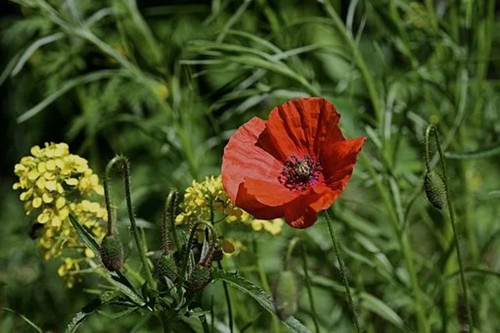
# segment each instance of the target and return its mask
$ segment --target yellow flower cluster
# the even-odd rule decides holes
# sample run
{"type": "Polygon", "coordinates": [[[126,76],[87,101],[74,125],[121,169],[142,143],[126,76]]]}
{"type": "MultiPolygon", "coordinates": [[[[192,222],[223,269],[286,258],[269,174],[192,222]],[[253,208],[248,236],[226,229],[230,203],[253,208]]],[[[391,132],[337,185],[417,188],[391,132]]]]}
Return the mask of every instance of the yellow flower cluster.
{"type": "Polygon", "coordinates": [[[200,183],[194,180],[191,187],[186,189],[183,202],[181,204],[181,209],[184,211],[176,217],[176,224],[189,223],[193,223],[200,220],[209,221],[211,217],[211,210],[215,214],[219,214],[223,216],[224,220],[228,223],[237,222],[246,222],[250,220],[250,215],[246,212],[240,209],[233,204],[229,198],[222,184],[222,176],[216,176],[206,177],[204,181],[200,183]]]}
{"type": "Polygon", "coordinates": [[[176,217],[176,223],[179,224],[185,223],[190,224],[200,220],[209,221],[211,217],[212,211],[227,223],[239,222],[251,226],[254,231],[264,230],[273,235],[281,233],[284,222],[282,219],[276,219],[269,221],[265,220],[255,219],[246,212],[235,206],[229,198],[222,184],[222,176],[213,177],[207,177],[201,182],[193,181],[192,186],[186,189],[184,199],[180,206],[183,212],[176,217]]]}
{"type": "Polygon", "coordinates": [[[282,229],[282,227],[285,223],[283,219],[281,218],[277,218],[272,220],[267,220],[255,219],[251,221],[251,223],[253,230],[258,231],[262,230],[263,229],[273,235],[277,235],[281,233],[282,229]]]}
{"type": "MultiPolygon", "coordinates": [[[[46,143],[44,149],[37,146],[32,147],[31,152],[32,156],[23,157],[19,164],[15,165],[14,171],[20,180],[13,185],[13,189],[19,189],[23,191],[20,195],[20,200],[24,202],[24,207],[27,215],[36,214],[36,222],[42,225],[41,233],[38,239],[45,260],[60,256],[64,249],[76,249],[82,257],[91,258],[93,254],[79,239],[77,233],[71,225],[68,218],[70,212],[74,213],[82,224],[92,232],[99,239],[103,237],[105,233],[103,223],[107,218],[106,208],[102,203],[93,201],[93,197],[102,197],[104,193],[103,188],[99,183],[99,178],[88,166],[88,162],[79,156],[70,154],[68,145],[64,143],[46,143]]],[[[66,258],[58,272],[63,278],[67,277],[68,286],[73,285],[75,280],[74,275],[80,268],[72,258],[66,258]]]]}

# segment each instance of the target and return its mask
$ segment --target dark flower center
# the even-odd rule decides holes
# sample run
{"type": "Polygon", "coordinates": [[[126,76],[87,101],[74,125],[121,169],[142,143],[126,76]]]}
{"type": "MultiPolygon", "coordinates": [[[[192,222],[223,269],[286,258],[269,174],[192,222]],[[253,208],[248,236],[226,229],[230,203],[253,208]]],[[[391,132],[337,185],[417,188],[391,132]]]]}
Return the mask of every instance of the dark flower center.
{"type": "Polygon", "coordinates": [[[279,182],[289,189],[292,190],[302,191],[306,190],[308,186],[312,185],[319,180],[320,171],[322,170],[320,163],[316,161],[309,155],[306,155],[301,159],[296,156],[292,156],[286,160],[280,175],[278,177],[279,182]]]}

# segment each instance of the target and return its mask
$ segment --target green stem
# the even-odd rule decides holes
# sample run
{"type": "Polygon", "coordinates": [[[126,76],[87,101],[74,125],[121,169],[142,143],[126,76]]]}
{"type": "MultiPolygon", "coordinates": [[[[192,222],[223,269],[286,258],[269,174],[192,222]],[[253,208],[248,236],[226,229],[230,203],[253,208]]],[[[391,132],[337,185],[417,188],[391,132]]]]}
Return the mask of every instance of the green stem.
{"type": "Polygon", "coordinates": [[[331,219],[327,211],[325,211],[325,214],[329,231],[334,248],[335,253],[339,266],[341,274],[341,278],[343,282],[345,290],[349,308],[351,312],[352,316],[353,324],[356,330],[356,332],[360,333],[361,332],[360,328],[357,314],[354,308],[353,301],[349,285],[347,278],[346,271],[343,261],[341,257],[340,250],[335,232],[333,228],[331,219]]]}
{"type": "MultiPolygon", "coordinates": [[[[222,281],[223,283],[223,287],[228,313],[228,317],[230,333],[233,333],[233,319],[232,306],[229,292],[228,287],[226,281],[222,281]]],[[[210,221],[213,226],[215,223],[215,218],[213,207],[213,197],[210,197],[210,221]]],[[[219,261],[221,260],[217,261],[218,267],[219,269],[223,269],[223,267],[221,261],[219,261]]]]}
{"type": "Polygon", "coordinates": [[[352,35],[347,29],[339,16],[329,1],[331,0],[316,0],[323,5],[328,14],[332,19],[334,25],[343,37],[350,49],[354,58],[354,61],[360,71],[365,83],[376,116],[381,128],[383,124],[382,122],[384,114],[380,97],[376,87],[375,82],[362,55],[358,48],[352,35]]]}
{"type": "Polygon", "coordinates": [[[162,224],[162,250],[166,252],[171,250],[171,238],[173,239],[175,248],[173,249],[176,251],[180,249],[180,246],[175,226],[175,210],[177,198],[177,193],[175,190],[171,190],[166,200],[165,205],[162,224]]]}
{"type": "Polygon", "coordinates": [[[105,174],[103,178],[103,183],[105,198],[105,202],[107,213],[107,235],[111,235],[112,234],[112,230],[114,223],[114,211],[112,208],[110,195],[109,190],[109,175],[113,165],[114,165],[116,157],[113,160],[108,163],[105,170],[105,174]]]}
{"type": "MultiPolygon", "coordinates": [[[[229,328],[231,333],[233,333],[233,325],[234,319],[233,321],[232,306],[230,296],[228,288],[226,281],[223,281],[223,287],[228,313],[229,328]]],[[[217,261],[218,267],[219,269],[223,269],[223,267],[221,261],[217,261]]]]}
{"type": "Polygon", "coordinates": [[[406,234],[402,230],[404,223],[400,224],[396,212],[386,191],[386,187],[382,183],[368,158],[364,152],[361,152],[360,159],[363,164],[368,171],[371,177],[374,182],[388,212],[395,234],[396,232],[399,247],[403,255],[408,271],[412,291],[415,302],[415,309],[417,320],[418,332],[422,333],[426,333],[430,332],[430,328],[424,310],[421,294],[421,292],[413,261],[413,256],[410,244],[406,234]]]}
{"type": "MultiPolygon", "coordinates": [[[[187,271],[188,257],[189,259],[190,249],[191,245],[197,232],[199,227],[203,225],[203,226],[207,227],[210,231],[210,235],[212,239],[212,242],[216,241],[216,236],[214,228],[210,223],[203,221],[199,221],[194,224],[192,228],[189,236],[188,241],[186,244],[185,252],[183,256],[183,259],[181,267],[181,278],[184,279],[187,271]]],[[[200,258],[200,262],[202,259],[204,258],[200,258]]],[[[179,282],[182,283],[182,281],[179,282]]]]}
{"type": "MultiPolygon", "coordinates": [[[[271,293],[271,289],[261,261],[257,243],[254,233],[252,233],[252,238],[253,252],[255,256],[255,261],[257,268],[257,269],[262,286],[265,291],[270,294],[271,293]]],[[[278,317],[275,315],[272,316],[273,332],[277,333],[281,332],[280,326],[279,324],[278,317]]]]}
{"type": "Polygon", "coordinates": [[[306,288],[308,293],[308,297],[310,302],[310,306],[312,314],[312,317],[315,328],[316,333],[321,333],[318,320],[318,316],[315,308],[315,304],[312,292],[311,283],[309,276],[307,265],[307,259],[306,255],[305,246],[303,242],[302,243],[301,249],[302,257],[303,269],[305,274],[305,278],[306,288]]]}
{"type": "MultiPolygon", "coordinates": [[[[428,154],[429,138],[433,131],[437,147],[442,169],[448,208],[453,231],[456,250],[459,267],[461,284],[464,296],[464,299],[467,313],[470,332],[473,332],[474,329],[472,315],[468,294],[467,284],[465,279],[464,270],[460,246],[456,226],[455,216],[452,204],[451,195],[448,184],[448,179],[444,157],[440,144],[437,128],[431,124],[426,128],[425,138],[426,154],[428,154]]],[[[426,155],[426,159],[428,159],[428,155],[426,155]]]]}
{"type": "Polygon", "coordinates": [[[300,241],[301,245],[301,254],[304,272],[305,276],[306,288],[308,293],[308,297],[310,302],[310,306],[312,314],[312,317],[316,332],[319,333],[320,331],[317,313],[315,307],[314,299],[312,293],[312,289],[307,267],[307,260],[305,248],[304,244],[299,237],[294,237],[290,242],[287,248],[284,264],[284,271],[290,270],[290,264],[292,255],[295,248],[300,241]]]}
{"type": "MultiPolygon", "coordinates": [[[[131,225],[131,231],[133,236],[139,253],[140,259],[144,267],[146,275],[146,279],[148,284],[150,288],[155,288],[155,284],[148,261],[146,256],[145,249],[139,237],[138,230],[133,209],[131,198],[130,171],[130,166],[128,161],[125,157],[121,155],[117,155],[109,162],[106,168],[106,176],[105,178],[109,177],[109,173],[116,162],[121,162],[125,190],[125,194],[128,212],[129,217],[131,225]]],[[[106,205],[110,205],[109,200],[108,200],[106,205]]]]}

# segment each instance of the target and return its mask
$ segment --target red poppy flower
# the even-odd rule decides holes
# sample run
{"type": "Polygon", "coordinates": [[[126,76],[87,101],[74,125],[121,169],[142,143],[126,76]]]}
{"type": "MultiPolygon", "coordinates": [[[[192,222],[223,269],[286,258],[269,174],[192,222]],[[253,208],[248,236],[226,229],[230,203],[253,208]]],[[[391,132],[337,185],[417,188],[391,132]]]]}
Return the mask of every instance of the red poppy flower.
{"type": "Polygon", "coordinates": [[[351,176],[359,152],[366,138],[345,140],[338,126],[340,117],[333,105],[323,98],[302,98],[292,100],[271,110],[268,121],[255,117],[238,129],[230,139],[224,151],[222,167],[222,181],[229,196],[236,205],[259,219],[270,219],[283,217],[290,226],[297,228],[307,228],[316,221],[318,212],[329,208],[340,195],[351,176]]]}

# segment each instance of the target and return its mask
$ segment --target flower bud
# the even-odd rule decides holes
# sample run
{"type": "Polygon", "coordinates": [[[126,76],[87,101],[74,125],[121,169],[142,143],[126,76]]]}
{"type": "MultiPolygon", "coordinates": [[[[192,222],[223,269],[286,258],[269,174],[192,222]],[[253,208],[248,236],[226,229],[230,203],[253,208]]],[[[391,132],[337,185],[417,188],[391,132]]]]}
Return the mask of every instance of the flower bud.
{"type": "Polygon", "coordinates": [[[186,289],[188,293],[193,294],[197,293],[203,289],[211,280],[211,269],[208,267],[197,265],[193,270],[189,277],[187,284],[186,289]]]}
{"type": "Polygon", "coordinates": [[[297,282],[293,271],[285,270],[281,271],[275,284],[273,292],[273,300],[276,312],[279,318],[283,320],[291,316],[297,309],[297,303],[299,292],[297,282]]]}
{"type": "Polygon", "coordinates": [[[443,180],[441,176],[437,173],[433,171],[427,171],[424,178],[424,188],[427,197],[431,204],[436,208],[440,210],[445,206],[447,198],[446,194],[445,185],[443,180]]]}
{"type": "Polygon", "coordinates": [[[162,255],[155,263],[155,274],[161,282],[159,283],[164,283],[164,278],[167,278],[172,281],[176,281],[177,271],[177,267],[174,258],[171,256],[166,255],[162,255]]]}
{"type": "Polygon", "coordinates": [[[103,265],[110,271],[119,271],[123,263],[124,255],[122,243],[120,239],[117,235],[106,235],[101,243],[100,254],[103,265]]]}

